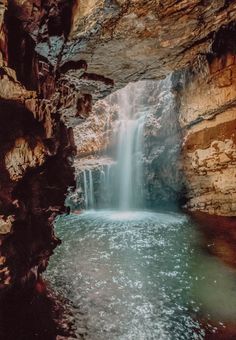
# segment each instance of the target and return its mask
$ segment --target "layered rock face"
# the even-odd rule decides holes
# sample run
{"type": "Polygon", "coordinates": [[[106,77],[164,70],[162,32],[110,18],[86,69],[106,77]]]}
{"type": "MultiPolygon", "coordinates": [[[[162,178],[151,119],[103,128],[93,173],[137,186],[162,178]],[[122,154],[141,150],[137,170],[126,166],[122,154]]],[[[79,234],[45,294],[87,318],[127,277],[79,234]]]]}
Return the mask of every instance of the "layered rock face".
{"type": "Polygon", "coordinates": [[[197,66],[193,66],[193,68],[187,72],[184,86],[180,94],[181,98],[181,108],[180,123],[184,133],[183,155],[184,167],[184,172],[186,177],[187,195],[187,208],[193,210],[198,210],[212,214],[234,216],[236,213],[236,190],[235,186],[236,180],[236,142],[235,135],[236,131],[235,90],[236,80],[235,55],[231,52],[226,50],[224,54],[201,60],[200,70],[196,73],[197,66]]]}
{"type": "MultiPolygon", "coordinates": [[[[159,79],[171,71],[186,66],[186,63],[193,61],[197,55],[209,52],[216,31],[236,18],[236,1],[177,1],[167,0],[164,4],[159,1],[96,0],[92,1],[38,0],[1,0],[0,5],[0,128],[1,132],[0,163],[1,174],[0,211],[0,253],[0,280],[2,289],[17,286],[32,286],[41,272],[45,269],[49,257],[58,242],[53,232],[52,224],[55,214],[64,210],[63,206],[67,187],[74,184],[72,164],[72,157],[75,153],[72,127],[88,116],[93,102],[130,82],[140,79],[159,79]]],[[[209,86],[206,79],[200,77],[204,99],[206,89],[211,92],[210,96],[226,96],[231,106],[223,105],[217,117],[207,123],[212,137],[203,133],[199,124],[189,130],[189,121],[195,121],[197,117],[215,111],[214,101],[208,105],[208,113],[200,108],[193,118],[191,92],[196,100],[202,95],[186,85],[186,101],[182,103],[181,115],[183,122],[182,127],[198,141],[208,138],[210,161],[217,170],[210,172],[221,204],[226,192],[229,198],[233,195],[232,185],[228,181],[227,188],[223,188],[224,184],[216,181],[220,170],[232,176],[234,140],[231,133],[233,90],[234,62],[230,65],[232,57],[227,57],[227,65],[218,68],[214,66],[214,60],[210,61],[211,68],[209,75],[213,85],[209,86]],[[213,132],[216,126],[222,126],[223,136],[215,136],[213,132]],[[216,161],[214,151],[217,148],[220,159],[216,161]],[[230,150],[225,153],[222,157],[222,150],[230,150]]],[[[198,159],[204,159],[205,146],[200,145],[196,150],[191,149],[191,139],[189,135],[186,147],[185,167],[187,175],[201,178],[205,166],[196,170],[194,166],[198,159]],[[197,149],[201,153],[195,156],[197,149]]],[[[208,183],[202,185],[201,189],[189,181],[189,207],[212,211],[206,203],[208,183]],[[199,201],[193,201],[196,193],[199,201]]],[[[213,211],[220,214],[234,212],[233,203],[228,209],[227,204],[213,211]]],[[[103,129],[97,121],[98,129],[103,129]]],[[[194,87],[200,80],[196,80],[194,87]]]]}
{"type": "Polygon", "coordinates": [[[235,100],[236,96],[235,89],[236,80],[235,71],[236,60],[234,43],[231,38],[235,28],[234,24],[219,32],[215,39],[212,52],[205,56],[197,58],[191,66],[179,72],[173,73],[168,82],[162,80],[155,98],[157,105],[156,118],[159,114],[159,129],[153,120],[151,120],[147,132],[147,146],[146,157],[149,165],[146,172],[146,178],[151,177],[147,191],[151,202],[156,206],[165,202],[169,205],[174,201],[192,211],[201,211],[212,215],[229,216],[235,216],[236,212],[236,165],[236,139],[235,100]]]}

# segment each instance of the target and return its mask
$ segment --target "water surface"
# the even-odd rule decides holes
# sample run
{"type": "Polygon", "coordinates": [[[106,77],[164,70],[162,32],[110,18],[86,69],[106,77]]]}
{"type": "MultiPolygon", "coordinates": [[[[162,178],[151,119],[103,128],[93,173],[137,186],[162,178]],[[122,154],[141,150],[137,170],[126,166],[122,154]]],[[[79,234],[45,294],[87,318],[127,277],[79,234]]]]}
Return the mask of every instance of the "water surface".
{"type": "Polygon", "coordinates": [[[223,329],[226,323],[235,321],[236,311],[236,275],[235,270],[225,265],[218,259],[202,248],[202,237],[188,217],[182,214],[145,212],[88,211],[80,215],[72,215],[58,219],[56,227],[57,233],[63,242],[52,258],[46,276],[56,291],[73,302],[73,313],[78,337],[82,334],[85,339],[98,340],[177,340],[206,339],[208,334],[217,334],[219,328],[223,329]]]}

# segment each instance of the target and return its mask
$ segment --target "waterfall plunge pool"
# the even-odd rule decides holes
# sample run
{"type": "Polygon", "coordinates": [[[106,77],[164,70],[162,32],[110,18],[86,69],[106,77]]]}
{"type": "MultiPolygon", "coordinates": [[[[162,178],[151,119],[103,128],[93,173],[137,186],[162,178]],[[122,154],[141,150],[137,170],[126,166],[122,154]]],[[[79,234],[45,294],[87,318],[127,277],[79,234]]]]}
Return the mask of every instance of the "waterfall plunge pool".
{"type": "Polygon", "coordinates": [[[205,244],[203,237],[189,217],[183,214],[140,211],[127,212],[109,211],[88,211],[78,215],[74,214],[58,218],[56,225],[57,234],[63,241],[56,251],[50,262],[46,277],[53,289],[72,303],[72,310],[77,338],[96,340],[151,340],[232,339],[224,335],[230,325],[234,324],[236,312],[235,290],[236,286],[236,272],[207,251],[212,244],[205,244]]]}

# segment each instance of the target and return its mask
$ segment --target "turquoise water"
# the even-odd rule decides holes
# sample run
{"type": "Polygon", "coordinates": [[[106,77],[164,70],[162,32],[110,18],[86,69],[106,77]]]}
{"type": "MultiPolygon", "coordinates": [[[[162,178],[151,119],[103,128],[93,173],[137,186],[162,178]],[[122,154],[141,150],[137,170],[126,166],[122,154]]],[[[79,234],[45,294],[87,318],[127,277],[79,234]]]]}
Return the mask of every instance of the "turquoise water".
{"type": "Polygon", "coordinates": [[[172,213],[95,211],[87,211],[80,215],[74,214],[59,218],[56,224],[57,235],[63,240],[62,244],[56,251],[50,262],[46,276],[52,286],[57,292],[71,301],[73,306],[73,316],[78,338],[82,332],[84,339],[99,340],[109,339],[114,340],[177,340],[206,339],[206,333],[216,333],[218,327],[224,328],[224,322],[233,321],[236,314],[236,275],[234,270],[225,266],[216,258],[208,254],[202,247],[202,237],[188,217],[182,214],[172,213]]]}

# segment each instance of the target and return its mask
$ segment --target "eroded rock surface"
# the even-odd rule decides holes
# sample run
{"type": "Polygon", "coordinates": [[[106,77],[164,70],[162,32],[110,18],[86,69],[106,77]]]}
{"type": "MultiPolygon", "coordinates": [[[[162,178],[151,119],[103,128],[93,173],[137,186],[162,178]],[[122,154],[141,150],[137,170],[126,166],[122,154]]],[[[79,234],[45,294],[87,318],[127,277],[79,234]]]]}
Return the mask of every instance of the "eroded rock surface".
{"type": "Polygon", "coordinates": [[[235,216],[236,212],[236,140],[236,113],[235,90],[236,78],[235,67],[236,63],[234,54],[227,53],[219,57],[216,57],[200,69],[204,72],[198,72],[184,88],[181,94],[181,111],[180,122],[185,133],[183,149],[184,159],[184,166],[187,184],[187,194],[188,200],[187,207],[192,210],[198,210],[212,214],[235,216]]]}
{"type": "Polygon", "coordinates": [[[74,184],[74,179],[71,156],[75,153],[75,148],[71,129],[67,128],[61,119],[59,108],[68,105],[67,92],[63,96],[61,86],[56,87],[56,78],[47,60],[41,58],[35,51],[35,42],[31,34],[36,34],[38,21],[49,14],[40,2],[31,2],[3,1],[0,5],[0,140],[0,170],[1,174],[0,207],[0,288],[2,293],[12,288],[23,288],[29,290],[34,287],[40,276],[47,266],[48,259],[59,242],[53,231],[53,221],[57,213],[65,211],[64,202],[68,186],[74,184]],[[28,15],[34,16],[28,21],[28,15]]]}
{"type": "Polygon", "coordinates": [[[88,64],[88,72],[98,74],[114,80],[117,88],[130,81],[138,81],[140,77],[152,79],[161,77],[193,60],[198,54],[208,52],[212,41],[213,35],[222,25],[234,19],[236,11],[235,1],[227,2],[221,0],[213,1],[175,1],[171,0],[165,1],[152,0],[152,1],[121,0],[111,1],[102,0],[98,1],[76,1],[73,11],[73,22],[69,37],[63,52],[62,62],[77,59],[86,60],[88,64]]]}

